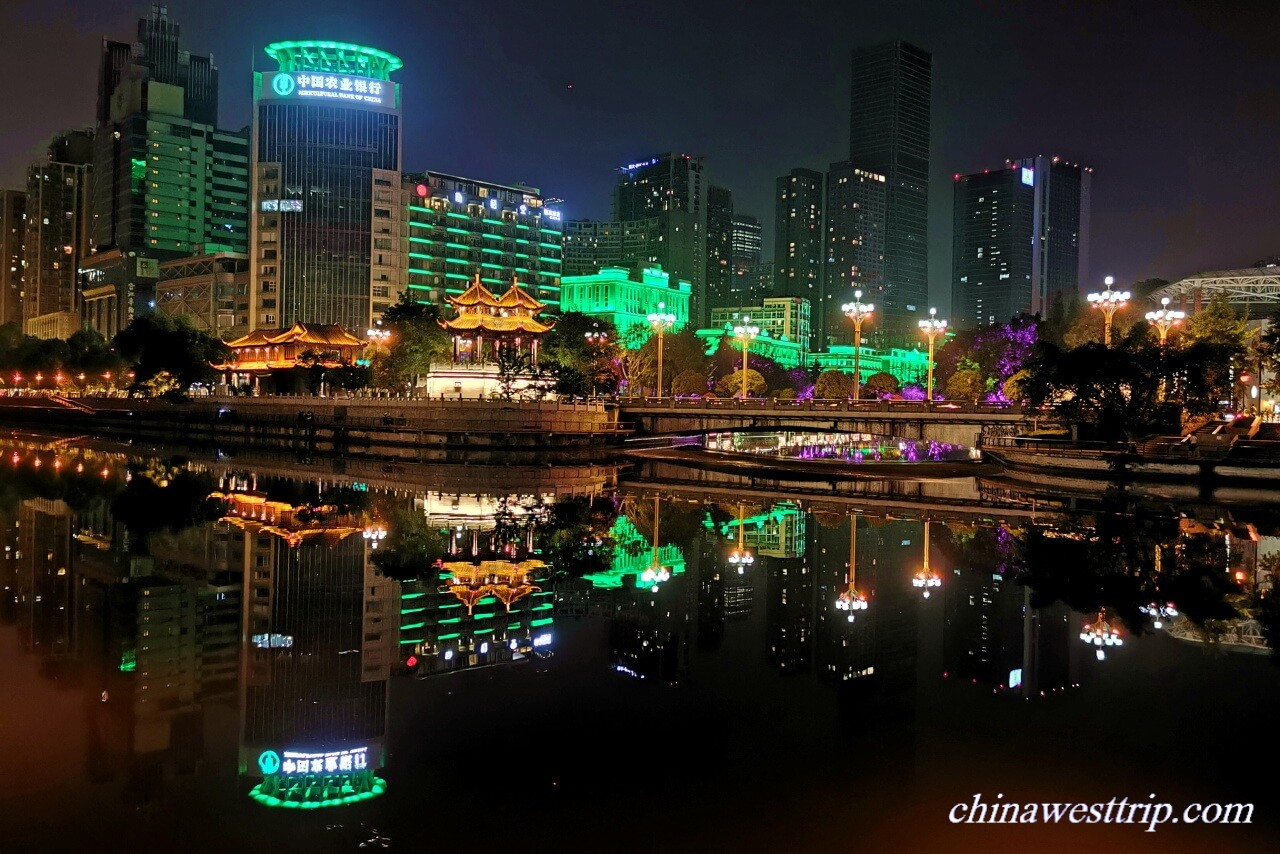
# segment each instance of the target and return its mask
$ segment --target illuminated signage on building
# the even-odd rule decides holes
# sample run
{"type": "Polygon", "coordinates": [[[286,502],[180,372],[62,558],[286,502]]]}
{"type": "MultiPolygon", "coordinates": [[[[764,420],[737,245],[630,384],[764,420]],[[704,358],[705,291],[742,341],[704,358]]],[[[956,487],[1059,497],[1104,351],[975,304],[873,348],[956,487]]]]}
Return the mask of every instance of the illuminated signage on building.
{"type": "Polygon", "coordinates": [[[545,215],[549,220],[556,221],[560,221],[562,217],[560,212],[558,211],[548,209],[545,211],[545,215]]]}
{"type": "Polygon", "coordinates": [[[268,199],[260,201],[260,210],[263,212],[299,212],[303,210],[303,202],[299,199],[288,199],[284,200],[268,199]]]}
{"type": "Polygon", "coordinates": [[[332,774],[349,773],[368,769],[368,747],[359,747],[339,751],[315,752],[284,751],[283,757],[274,750],[265,750],[258,757],[259,768],[265,777],[278,774],[285,776],[299,776],[313,774],[332,774]]]}
{"type": "Polygon", "coordinates": [[[627,166],[622,167],[623,171],[633,171],[637,169],[656,164],[659,162],[657,158],[653,158],[647,161],[643,161],[626,165],[627,166]]]}
{"type": "Polygon", "coordinates": [[[353,75],[326,73],[292,72],[281,71],[268,76],[263,88],[263,97],[277,99],[309,99],[345,102],[355,105],[389,108],[394,108],[394,83],[353,75]]]}
{"type": "Polygon", "coordinates": [[[291,648],[294,644],[294,640],[293,636],[275,633],[254,634],[251,639],[253,643],[256,647],[265,649],[274,648],[291,648]]]}
{"type": "Polygon", "coordinates": [[[1021,170],[1021,179],[1022,183],[1029,186],[1034,184],[1034,173],[1032,169],[1024,167],[1021,170]]]}

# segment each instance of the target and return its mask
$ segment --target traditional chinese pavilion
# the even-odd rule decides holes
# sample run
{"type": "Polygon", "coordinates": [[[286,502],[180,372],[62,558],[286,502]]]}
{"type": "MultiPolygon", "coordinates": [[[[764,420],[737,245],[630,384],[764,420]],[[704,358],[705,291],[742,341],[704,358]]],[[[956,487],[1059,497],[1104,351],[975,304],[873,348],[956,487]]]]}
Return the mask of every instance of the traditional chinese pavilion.
{"type": "Polygon", "coordinates": [[[535,299],[515,280],[501,297],[496,296],[482,284],[477,272],[474,283],[459,296],[447,298],[457,313],[452,320],[440,321],[440,325],[452,335],[454,364],[482,364],[496,360],[498,353],[507,348],[528,352],[533,363],[537,365],[539,340],[554,324],[544,324],[536,318],[547,306],[535,299]]]}
{"type": "Polygon", "coordinates": [[[493,596],[504,604],[508,613],[515,601],[542,589],[531,582],[534,572],[547,566],[540,560],[528,560],[516,563],[504,560],[494,561],[482,561],[479,565],[462,562],[446,562],[443,567],[451,576],[441,590],[450,592],[467,607],[469,615],[479,602],[489,596],[493,596]]]}
{"type": "Polygon", "coordinates": [[[213,366],[216,370],[228,371],[233,383],[243,378],[257,379],[274,371],[294,368],[300,366],[334,369],[354,364],[367,343],[335,324],[313,324],[297,323],[287,329],[257,329],[242,337],[227,343],[233,355],[227,363],[213,366]]]}

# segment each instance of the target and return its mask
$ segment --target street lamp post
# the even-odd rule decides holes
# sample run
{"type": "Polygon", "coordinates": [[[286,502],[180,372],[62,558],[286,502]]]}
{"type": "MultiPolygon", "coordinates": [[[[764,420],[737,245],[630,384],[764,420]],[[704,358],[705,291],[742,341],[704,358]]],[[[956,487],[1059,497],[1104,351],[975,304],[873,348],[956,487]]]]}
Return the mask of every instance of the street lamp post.
{"type": "Polygon", "coordinates": [[[1162,297],[1161,302],[1161,309],[1146,313],[1145,317],[1157,330],[1159,337],[1159,343],[1162,348],[1166,345],[1168,334],[1172,327],[1179,324],[1185,317],[1185,312],[1169,309],[1170,297],[1162,297]]]}
{"type": "Polygon", "coordinates": [[[855,300],[842,306],[843,313],[853,322],[855,337],[854,336],[855,362],[853,397],[854,401],[859,400],[861,383],[860,370],[860,358],[861,332],[863,322],[871,317],[874,311],[874,304],[861,302],[862,290],[855,290],[854,294],[855,300]]]}
{"type": "Polygon", "coordinates": [[[926,399],[930,403],[933,399],[935,339],[946,332],[947,321],[936,317],[937,312],[936,308],[930,308],[930,317],[919,321],[919,326],[928,339],[928,355],[926,399]]]}
{"type": "Polygon", "coordinates": [[[656,331],[657,339],[657,396],[660,400],[663,395],[663,338],[665,330],[673,325],[677,317],[672,313],[665,311],[665,302],[658,302],[657,311],[649,314],[647,318],[656,331]]]}
{"type": "Polygon", "coordinates": [[[744,574],[745,568],[753,564],[755,559],[753,553],[745,548],[744,541],[744,504],[738,503],[737,547],[728,555],[728,563],[736,568],[739,575],[744,574]]]}
{"type": "MultiPolygon", "coordinates": [[[[607,344],[608,338],[607,333],[596,330],[590,332],[584,333],[584,337],[588,345],[596,349],[597,357],[599,354],[599,348],[607,344]]],[[[592,397],[596,395],[595,371],[593,368],[591,380],[592,397]]]]}
{"type": "Polygon", "coordinates": [[[758,326],[751,325],[749,316],[744,316],[741,324],[733,328],[734,336],[740,341],[743,356],[741,389],[742,399],[746,400],[748,396],[747,372],[748,368],[748,354],[750,342],[759,335],[761,330],[758,326]]]}
{"type": "Polygon", "coordinates": [[[651,563],[649,567],[645,569],[641,576],[642,581],[651,586],[651,592],[657,592],[659,583],[669,580],[670,576],[670,569],[661,565],[659,555],[660,495],[654,495],[654,512],[653,516],[654,522],[651,563]]]}
{"type": "Polygon", "coordinates": [[[856,616],[853,612],[868,609],[868,601],[865,595],[861,594],[856,587],[856,569],[857,515],[850,515],[850,548],[846,589],[839,594],[835,604],[837,609],[848,612],[848,622],[854,622],[856,616]]]}
{"type": "Polygon", "coordinates": [[[1088,294],[1087,299],[1093,306],[1102,310],[1104,319],[1104,346],[1110,346],[1111,342],[1112,324],[1115,313],[1126,304],[1131,295],[1128,291],[1116,291],[1111,288],[1114,283],[1114,276],[1106,276],[1104,282],[1107,290],[1088,294]]]}

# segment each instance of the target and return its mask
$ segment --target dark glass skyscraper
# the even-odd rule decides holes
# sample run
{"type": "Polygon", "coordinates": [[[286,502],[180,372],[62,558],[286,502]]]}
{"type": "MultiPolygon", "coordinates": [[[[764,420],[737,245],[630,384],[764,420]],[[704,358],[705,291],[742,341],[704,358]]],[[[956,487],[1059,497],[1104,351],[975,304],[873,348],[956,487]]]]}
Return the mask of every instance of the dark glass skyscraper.
{"type": "Polygon", "coordinates": [[[751,305],[767,296],[772,296],[771,290],[765,291],[760,288],[763,247],[762,227],[755,216],[735,213],[732,220],[732,228],[730,258],[731,277],[730,286],[730,305],[751,305]]]}
{"type": "Polygon", "coordinates": [[[806,298],[813,307],[819,304],[822,291],[823,257],[823,174],[813,170],[798,168],[776,179],[775,204],[775,234],[774,295],[806,298]]]}
{"type": "MultiPolygon", "coordinates": [[[[723,187],[712,185],[708,187],[707,206],[707,246],[706,277],[708,298],[703,309],[735,304],[731,295],[733,274],[731,262],[733,238],[733,203],[731,191],[723,187]]],[[[708,318],[694,316],[693,320],[701,326],[706,324],[708,318]]]]}
{"type": "Polygon", "coordinates": [[[1020,312],[1044,313],[1057,302],[1076,294],[1087,265],[1091,169],[1042,156],[1006,162],[1005,168],[955,176],[952,294],[955,323],[963,328],[1005,322],[1020,312]]]}
{"type": "Polygon", "coordinates": [[[882,328],[890,332],[908,332],[928,309],[928,260],[927,229],[932,59],[929,53],[903,41],[854,49],[852,63],[850,166],[886,176],[886,200],[884,290],[878,311],[882,328]]]}
{"type": "Polygon", "coordinates": [[[0,190],[0,323],[21,322],[22,316],[21,302],[23,287],[23,247],[25,232],[26,195],[22,190],[0,190]]]}
{"type": "Polygon", "coordinates": [[[360,332],[369,327],[378,308],[387,306],[403,289],[401,231],[405,207],[401,182],[401,102],[399,86],[389,76],[404,65],[398,57],[370,47],[321,41],[271,43],[264,51],[280,65],[277,71],[255,73],[252,149],[251,274],[250,327],[279,328],[302,322],[339,325],[360,332]]]}
{"type": "Polygon", "coordinates": [[[705,180],[703,158],[669,152],[620,167],[614,192],[613,219],[616,224],[631,223],[654,217],[659,217],[659,263],[672,277],[689,281],[692,285],[690,317],[701,318],[707,312],[707,268],[708,186],[705,180]]]}

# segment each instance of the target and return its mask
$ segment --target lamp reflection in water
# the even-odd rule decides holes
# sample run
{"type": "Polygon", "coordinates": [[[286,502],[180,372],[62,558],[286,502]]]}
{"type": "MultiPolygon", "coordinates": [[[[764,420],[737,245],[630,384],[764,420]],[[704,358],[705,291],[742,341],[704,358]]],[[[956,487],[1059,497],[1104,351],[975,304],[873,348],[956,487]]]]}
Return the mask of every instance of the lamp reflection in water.
{"type": "Polygon", "coordinates": [[[922,568],[915,575],[912,580],[913,587],[921,590],[923,598],[929,599],[932,589],[940,587],[942,583],[941,577],[930,569],[930,523],[927,519],[924,523],[923,546],[923,559],[922,568]]]}
{"type": "Polygon", "coordinates": [[[866,596],[857,590],[856,581],[857,515],[850,515],[850,550],[847,581],[846,589],[840,593],[835,604],[837,609],[848,612],[848,621],[853,622],[856,616],[855,612],[867,610],[869,605],[866,596]]]}
{"type": "Polygon", "coordinates": [[[1179,613],[1173,602],[1160,603],[1152,602],[1145,606],[1140,606],[1139,611],[1152,617],[1153,619],[1153,628],[1157,629],[1162,629],[1164,625],[1164,621],[1177,617],[1179,613]]]}
{"type": "Polygon", "coordinates": [[[1096,656],[1099,661],[1106,659],[1105,648],[1124,645],[1119,633],[1119,629],[1107,621],[1105,609],[1099,611],[1095,621],[1084,625],[1079,636],[1082,641],[1096,647],[1096,656]]]}
{"type": "Polygon", "coordinates": [[[650,586],[651,592],[657,592],[659,584],[670,579],[670,569],[660,564],[659,556],[660,496],[654,495],[654,517],[652,555],[650,566],[644,570],[641,576],[641,581],[650,586]]]}
{"type": "Polygon", "coordinates": [[[744,541],[744,504],[738,503],[738,520],[737,545],[735,549],[730,552],[727,559],[729,564],[737,569],[739,575],[745,574],[745,568],[755,563],[755,556],[751,551],[745,548],[744,541]]]}

